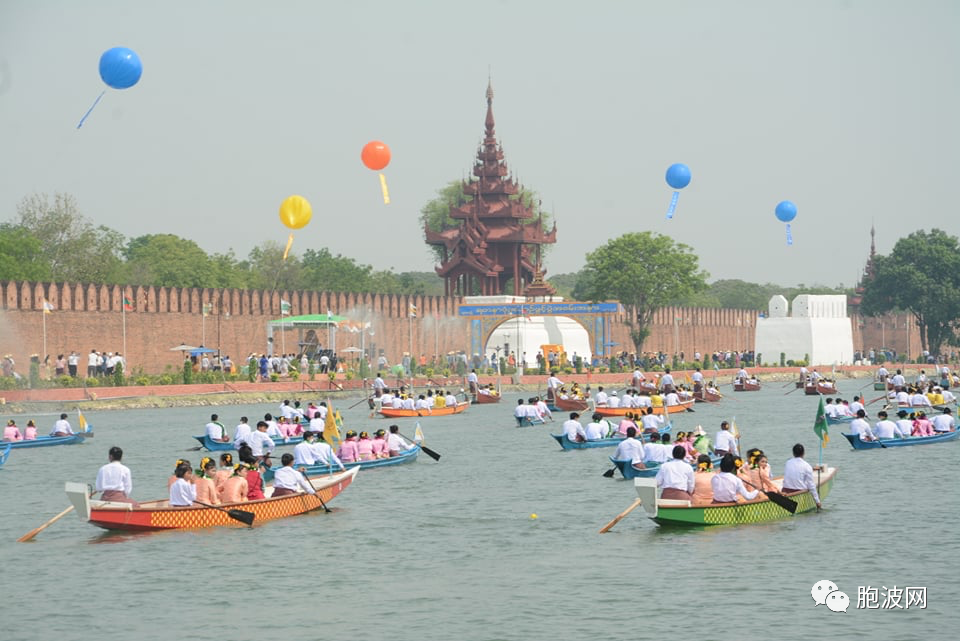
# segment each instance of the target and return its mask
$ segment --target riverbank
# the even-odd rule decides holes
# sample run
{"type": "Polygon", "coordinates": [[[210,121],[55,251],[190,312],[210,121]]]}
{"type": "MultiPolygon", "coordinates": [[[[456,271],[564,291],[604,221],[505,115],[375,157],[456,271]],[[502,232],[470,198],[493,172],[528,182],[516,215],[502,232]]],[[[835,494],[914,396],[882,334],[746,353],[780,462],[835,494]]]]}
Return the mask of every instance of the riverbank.
{"type": "MultiPolygon", "coordinates": [[[[260,383],[238,382],[212,384],[79,388],[61,388],[0,391],[0,413],[16,415],[44,413],[77,408],[86,411],[93,411],[200,406],[223,406],[260,403],[279,403],[286,399],[299,400],[303,404],[325,400],[336,405],[357,403],[360,396],[368,392],[370,381],[356,379],[329,381],[284,381],[260,383]]],[[[547,375],[524,375],[518,383],[514,377],[480,376],[480,383],[498,385],[505,395],[544,392],[547,375]]],[[[600,374],[584,372],[580,374],[559,374],[566,385],[577,381],[582,387],[603,385],[617,389],[627,386],[630,372],[600,374]]],[[[413,381],[387,380],[389,386],[412,385],[415,390],[443,388],[459,391],[467,386],[463,378],[433,378],[417,377],[413,381]]],[[[780,384],[798,378],[799,369],[794,368],[747,368],[751,373],[758,375],[762,383],[780,384]]],[[[841,366],[834,372],[839,379],[872,379],[876,368],[872,366],[841,366]]],[[[707,378],[716,378],[718,385],[729,385],[735,373],[735,368],[705,371],[707,378]]],[[[932,369],[932,366],[911,365],[901,369],[910,380],[922,369],[932,369]]],[[[674,375],[678,382],[684,382],[693,371],[675,371],[674,375]]],[[[888,369],[895,372],[895,367],[888,364],[888,369]]]]}

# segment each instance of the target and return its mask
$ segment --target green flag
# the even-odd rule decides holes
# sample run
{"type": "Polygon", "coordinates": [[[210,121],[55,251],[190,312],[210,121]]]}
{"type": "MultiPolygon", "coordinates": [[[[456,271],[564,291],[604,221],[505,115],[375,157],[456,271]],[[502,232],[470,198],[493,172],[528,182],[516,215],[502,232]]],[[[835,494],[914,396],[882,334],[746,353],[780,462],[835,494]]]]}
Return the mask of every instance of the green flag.
{"type": "Polygon", "coordinates": [[[824,446],[829,442],[828,425],[823,397],[821,394],[821,396],[814,426],[814,431],[820,440],[822,445],[824,446]]]}

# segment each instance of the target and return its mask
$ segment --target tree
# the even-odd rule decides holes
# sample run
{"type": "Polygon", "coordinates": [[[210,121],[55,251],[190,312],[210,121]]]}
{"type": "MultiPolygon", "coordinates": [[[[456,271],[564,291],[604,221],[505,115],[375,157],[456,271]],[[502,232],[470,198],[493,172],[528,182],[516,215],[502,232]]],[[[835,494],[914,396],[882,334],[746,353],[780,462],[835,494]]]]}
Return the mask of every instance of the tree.
{"type": "Polygon", "coordinates": [[[654,310],[705,288],[707,273],[700,270],[697,256],[691,252],[692,248],[682,243],[675,243],[670,237],[651,232],[636,232],[626,234],[610,241],[587,255],[585,267],[580,273],[574,293],[576,299],[597,301],[615,299],[628,307],[628,326],[637,352],[641,351],[642,344],[650,332],[649,328],[654,310]]]}
{"type": "MultiPolygon", "coordinates": [[[[285,261],[283,257],[284,247],[275,241],[265,241],[250,252],[246,265],[248,272],[248,286],[256,289],[289,291],[306,289],[305,279],[305,266],[296,255],[290,254],[285,261]]],[[[306,254],[310,254],[314,250],[307,250],[306,254]]]]}
{"type": "Polygon", "coordinates": [[[84,283],[120,283],[120,253],[125,241],[122,234],[104,226],[95,227],[91,222],[80,214],[75,199],[68,194],[56,193],[52,202],[46,194],[37,194],[24,198],[18,206],[19,223],[41,242],[40,254],[50,268],[50,277],[58,281],[84,283]]]}
{"type": "Polygon", "coordinates": [[[303,260],[304,280],[306,287],[328,291],[359,292],[373,291],[372,267],[368,265],[362,265],[350,258],[339,255],[334,256],[326,247],[319,250],[310,249],[305,252],[303,260]]]}
{"type": "Polygon", "coordinates": [[[50,280],[50,267],[41,254],[41,242],[24,227],[3,222],[0,226],[0,280],[14,280],[43,281],[50,280]]]}
{"type": "Polygon", "coordinates": [[[172,234],[156,234],[137,237],[131,240],[124,251],[126,259],[126,282],[133,284],[151,285],[171,287],[211,287],[211,262],[204,250],[191,240],[184,239],[172,234]]]}
{"type": "Polygon", "coordinates": [[[956,332],[960,327],[960,246],[957,238],[937,229],[928,232],[918,231],[898,241],[889,256],[875,256],[873,264],[873,273],[865,282],[861,309],[865,315],[877,315],[896,310],[908,311],[919,325],[922,348],[937,356],[943,343],[956,343],[956,332]]]}

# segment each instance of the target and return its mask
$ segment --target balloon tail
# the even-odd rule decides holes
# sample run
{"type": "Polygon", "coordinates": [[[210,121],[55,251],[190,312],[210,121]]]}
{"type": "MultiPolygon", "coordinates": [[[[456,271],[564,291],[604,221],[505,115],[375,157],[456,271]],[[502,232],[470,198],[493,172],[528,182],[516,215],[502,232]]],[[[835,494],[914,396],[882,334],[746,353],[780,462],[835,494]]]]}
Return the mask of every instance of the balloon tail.
{"type": "Polygon", "coordinates": [[[666,216],[668,220],[672,219],[678,202],[679,196],[679,191],[674,191],[666,216]]]}
{"type": "Polygon", "coordinates": [[[77,129],[81,128],[86,120],[93,110],[98,104],[105,94],[105,89],[96,99],[91,106],[83,116],[77,125],[77,129]]]}
{"type": "Polygon", "coordinates": [[[294,233],[290,233],[288,239],[284,252],[282,260],[286,261],[294,240],[294,233]]]}
{"type": "Polygon", "coordinates": [[[383,196],[384,204],[390,204],[390,199],[386,179],[383,173],[379,173],[379,178],[381,186],[383,196]]]}
{"type": "Polygon", "coordinates": [[[791,229],[791,226],[788,222],[786,225],[786,239],[787,245],[792,245],[793,241],[791,229]]]}

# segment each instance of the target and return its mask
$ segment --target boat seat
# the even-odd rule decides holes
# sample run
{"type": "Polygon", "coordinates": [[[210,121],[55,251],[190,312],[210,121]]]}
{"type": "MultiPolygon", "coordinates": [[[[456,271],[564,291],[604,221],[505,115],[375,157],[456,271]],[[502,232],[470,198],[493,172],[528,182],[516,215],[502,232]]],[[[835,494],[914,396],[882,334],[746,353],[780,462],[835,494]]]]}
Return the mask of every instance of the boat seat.
{"type": "Polygon", "coordinates": [[[687,508],[691,507],[692,503],[688,500],[666,499],[658,499],[658,505],[661,507],[682,507],[687,508]]]}

